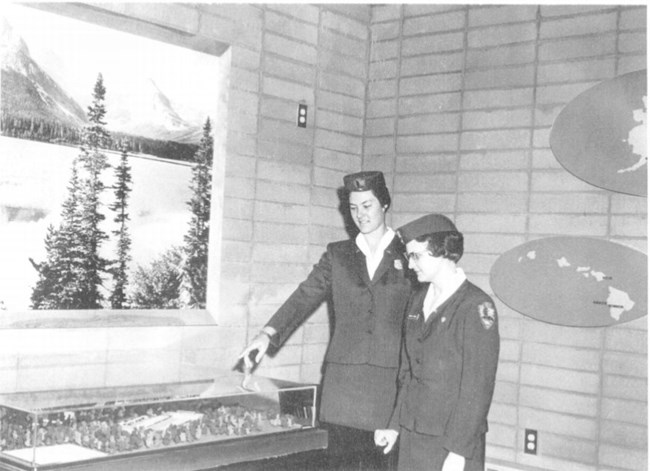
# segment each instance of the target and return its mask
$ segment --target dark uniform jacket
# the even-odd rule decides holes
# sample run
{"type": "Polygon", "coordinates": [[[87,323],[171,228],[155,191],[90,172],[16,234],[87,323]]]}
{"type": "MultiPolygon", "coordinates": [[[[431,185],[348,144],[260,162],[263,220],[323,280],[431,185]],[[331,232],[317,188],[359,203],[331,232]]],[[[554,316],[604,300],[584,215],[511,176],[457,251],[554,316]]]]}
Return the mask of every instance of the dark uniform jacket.
{"type": "Polygon", "coordinates": [[[470,459],[487,430],[487,416],[493,393],[499,352],[499,337],[496,310],[490,296],[466,279],[454,294],[425,320],[422,310],[428,284],[423,285],[414,295],[408,308],[405,323],[405,335],[400,372],[401,386],[394,414],[389,427],[398,431],[400,426],[418,433],[442,437],[445,449],[470,459]]]}
{"type": "Polygon", "coordinates": [[[411,288],[407,273],[400,240],[395,236],[386,249],[371,281],[368,274],[365,256],[352,239],[329,244],[326,251],[307,277],[267,323],[278,332],[271,341],[276,347],[284,343],[293,331],[326,299],[332,299],[334,324],[331,329],[332,335],[325,359],[324,387],[321,415],[335,417],[334,423],[370,429],[382,426],[378,421],[389,418],[394,404],[403,319],[411,288]],[[359,415],[348,419],[341,418],[345,414],[359,415]],[[364,401],[359,401],[359,394],[364,395],[364,401]]]}

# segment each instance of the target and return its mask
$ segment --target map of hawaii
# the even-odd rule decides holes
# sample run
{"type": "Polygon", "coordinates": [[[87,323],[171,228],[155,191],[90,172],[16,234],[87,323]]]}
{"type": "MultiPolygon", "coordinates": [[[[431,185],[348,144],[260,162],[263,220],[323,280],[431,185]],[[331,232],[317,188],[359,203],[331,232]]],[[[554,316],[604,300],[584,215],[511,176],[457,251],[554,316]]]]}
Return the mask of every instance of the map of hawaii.
{"type": "Polygon", "coordinates": [[[613,287],[609,286],[609,295],[607,299],[607,304],[610,308],[610,314],[615,320],[619,320],[622,313],[630,310],[635,306],[635,302],[630,299],[629,295],[625,292],[617,289],[613,287]]]}
{"type": "MultiPolygon", "coordinates": [[[[594,301],[594,304],[607,306],[611,317],[618,321],[623,313],[629,311],[634,307],[635,303],[630,297],[627,292],[616,288],[612,286],[608,286],[608,296],[606,301],[594,301]]],[[[598,271],[589,266],[578,266],[574,269],[577,274],[580,274],[586,278],[593,278],[599,283],[605,280],[611,280],[613,277],[606,275],[603,271],[598,271]]],[[[561,269],[573,268],[571,262],[564,256],[556,259],[557,266],[561,269]]],[[[537,252],[533,250],[527,252],[525,256],[520,256],[518,259],[519,262],[526,261],[533,261],[537,259],[537,252]]]]}

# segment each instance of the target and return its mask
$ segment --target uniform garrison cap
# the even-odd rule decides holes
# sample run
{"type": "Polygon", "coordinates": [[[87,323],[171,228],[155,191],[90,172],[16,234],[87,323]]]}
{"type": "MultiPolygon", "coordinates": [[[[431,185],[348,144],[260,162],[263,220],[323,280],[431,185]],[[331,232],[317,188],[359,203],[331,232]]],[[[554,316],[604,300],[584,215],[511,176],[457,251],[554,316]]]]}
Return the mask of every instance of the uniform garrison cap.
{"type": "Polygon", "coordinates": [[[398,229],[397,231],[403,243],[406,244],[412,240],[425,235],[442,232],[447,232],[451,231],[458,232],[455,226],[451,220],[445,216],[440,214],[429,214],[406,224],[398,229]]]}
{"type": "Polygon", "coordinates": [[[343,180],[345,189],[348,191],[365,191],[374,190],[377,192],[382,190],[386,191],[386,185],[383,173],[379,171],[364,171],[344,176],[343,180]]]}

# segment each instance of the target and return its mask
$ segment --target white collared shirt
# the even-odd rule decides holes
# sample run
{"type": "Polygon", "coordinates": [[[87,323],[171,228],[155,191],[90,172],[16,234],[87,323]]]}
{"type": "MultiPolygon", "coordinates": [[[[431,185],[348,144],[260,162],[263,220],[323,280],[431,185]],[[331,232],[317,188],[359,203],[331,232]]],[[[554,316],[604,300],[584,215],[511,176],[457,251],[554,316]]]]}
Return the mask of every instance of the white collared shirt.
{"type": "Polygon", "coordinates": [[[365,256],[367,269],[370,279],[372,279],[383,257],[385,249],[389,246],[395,236],[395,232],[391,228],[387,228],[386,232],[382,237],[375,252],[372,253],[366,240],[362,233],[359,233],[356,237],[355,241],[357,246],[365,256]]]}
{"type": "Polygon", "coordinates": [[[453,295],[467,278],[462,268],[456,266],[456,273],[447,280],[444,287],[443,287],[438,291],[433,283],[430,283],[423,304],[423,312],[425,320],[427,320],[431,314],[437,310],[437,308],[453,295]]]}

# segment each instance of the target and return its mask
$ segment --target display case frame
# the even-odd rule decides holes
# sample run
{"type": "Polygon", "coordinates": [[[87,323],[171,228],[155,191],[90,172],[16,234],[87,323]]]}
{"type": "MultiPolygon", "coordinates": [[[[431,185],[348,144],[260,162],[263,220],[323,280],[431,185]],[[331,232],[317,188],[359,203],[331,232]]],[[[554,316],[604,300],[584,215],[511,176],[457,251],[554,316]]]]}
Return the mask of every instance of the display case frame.
{"type": "Polygon", "coordinates": [[[327,433],[317,428],[316,418],[317,386],[270,378],[231,373],[210,380],[181,383],[19,393],[0,395],[0,469],[28,471],[65,469],[78,471],[165,470],[191,471],[321,449],[327,447],[327,433]]]}

